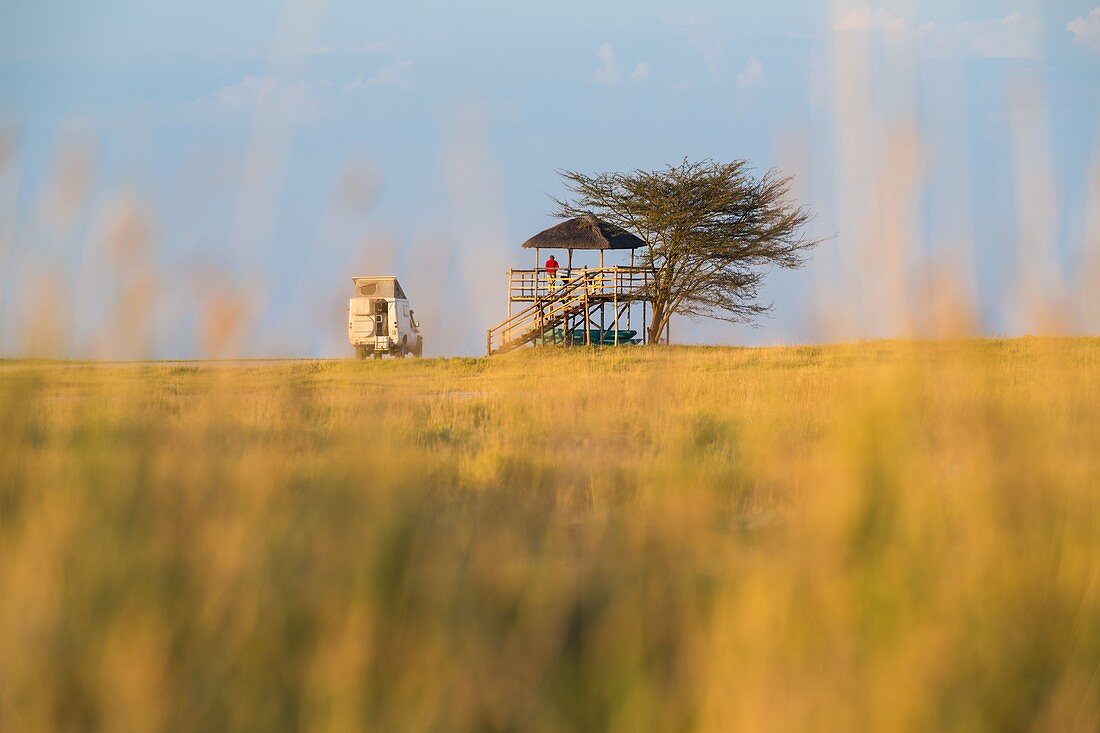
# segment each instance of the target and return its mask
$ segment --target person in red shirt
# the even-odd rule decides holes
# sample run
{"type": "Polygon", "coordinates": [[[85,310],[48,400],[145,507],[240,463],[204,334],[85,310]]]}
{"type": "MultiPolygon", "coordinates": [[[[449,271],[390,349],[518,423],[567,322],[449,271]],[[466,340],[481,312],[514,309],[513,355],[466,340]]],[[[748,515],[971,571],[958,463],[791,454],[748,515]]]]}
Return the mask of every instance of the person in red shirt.
{"type": "Polygon", "coordinates": [[[545,271],[546,269],[550,290],[556,289],[557,283],[557,273],[559,265],[553,254],[549,258],[545,263],[545,271]]]}

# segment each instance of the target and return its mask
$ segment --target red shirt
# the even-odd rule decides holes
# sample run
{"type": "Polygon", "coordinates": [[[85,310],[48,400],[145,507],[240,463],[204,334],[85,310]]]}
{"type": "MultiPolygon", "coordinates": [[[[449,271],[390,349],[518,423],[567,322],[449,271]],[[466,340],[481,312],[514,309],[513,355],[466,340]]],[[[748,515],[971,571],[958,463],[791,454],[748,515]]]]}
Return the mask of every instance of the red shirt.
{"type": "Polygon", "coordinates": [[[558,262],[554,259],[548,259],[545,264],[545,268],[549,274],[555,274],[559,266],[558,262]]]}

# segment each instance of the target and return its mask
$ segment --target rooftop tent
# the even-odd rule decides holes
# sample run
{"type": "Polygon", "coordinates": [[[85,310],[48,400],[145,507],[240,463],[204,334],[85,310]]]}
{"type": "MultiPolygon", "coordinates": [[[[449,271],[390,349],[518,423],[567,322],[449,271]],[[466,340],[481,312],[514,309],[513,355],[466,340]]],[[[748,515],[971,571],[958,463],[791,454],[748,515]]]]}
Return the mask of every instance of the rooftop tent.
{"type": "Polygon", "coordinates": [[[521,247],[531,249],[604,250],[633,250],[647,245],[642,239],[617,226],[601,220],[590,214],[585,214],[562,222],[543,231],[524,242],[521,247]]]}
{"type": "Polygon", "coordinates": [[[406,296],[396,278],[392,276],[380,276],[376,277],[353,277],[356,292],[357,296],[388,298],[395,298],[406,299],[406,296]]]}

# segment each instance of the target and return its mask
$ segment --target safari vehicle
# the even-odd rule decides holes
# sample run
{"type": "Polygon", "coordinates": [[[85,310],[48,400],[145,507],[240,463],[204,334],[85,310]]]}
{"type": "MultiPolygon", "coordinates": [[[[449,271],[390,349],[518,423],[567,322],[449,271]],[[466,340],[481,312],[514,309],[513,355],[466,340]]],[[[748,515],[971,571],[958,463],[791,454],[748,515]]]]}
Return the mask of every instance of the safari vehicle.
{"type": "Polygon", "coordinates": [[[358,358],[363,359],[368,357],[379,358],[386,354],[397,357],[404,357],[409,354],[420,357],[423,352],[423,340],[419,327],[406,295],[394,276],[373,276],[369,277],[353,277],[355,296],[350,299],[348,311],[348,329],[349,341],[355,349],[358,358]]]}

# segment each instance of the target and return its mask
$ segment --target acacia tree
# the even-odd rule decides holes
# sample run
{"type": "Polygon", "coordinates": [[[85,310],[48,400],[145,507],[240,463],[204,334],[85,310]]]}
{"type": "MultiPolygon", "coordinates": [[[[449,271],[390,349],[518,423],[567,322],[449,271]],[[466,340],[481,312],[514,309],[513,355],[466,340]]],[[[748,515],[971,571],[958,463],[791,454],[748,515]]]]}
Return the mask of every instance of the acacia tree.
{"type": "Polygon", "coordinates": [[[773,169],[755,179],[746,160],[723,163],[707,160],[691,163],[687,160],[660,170],[588,175],[572,171],[558,171],[572,195],[571,200],[555,200],[562,218],[588,213],[640,236],[648,245],[642,252],[642,265],[651,271],[652,318],[648,338],[656,344],[673,314],[751,323],[772,308],[758,302],[758,291],[770,265],[793,269],[802,265],[808,252],[822,240],[809,239],[801,232],[813,214],[790,199],[790,180],[773,169]]]}

